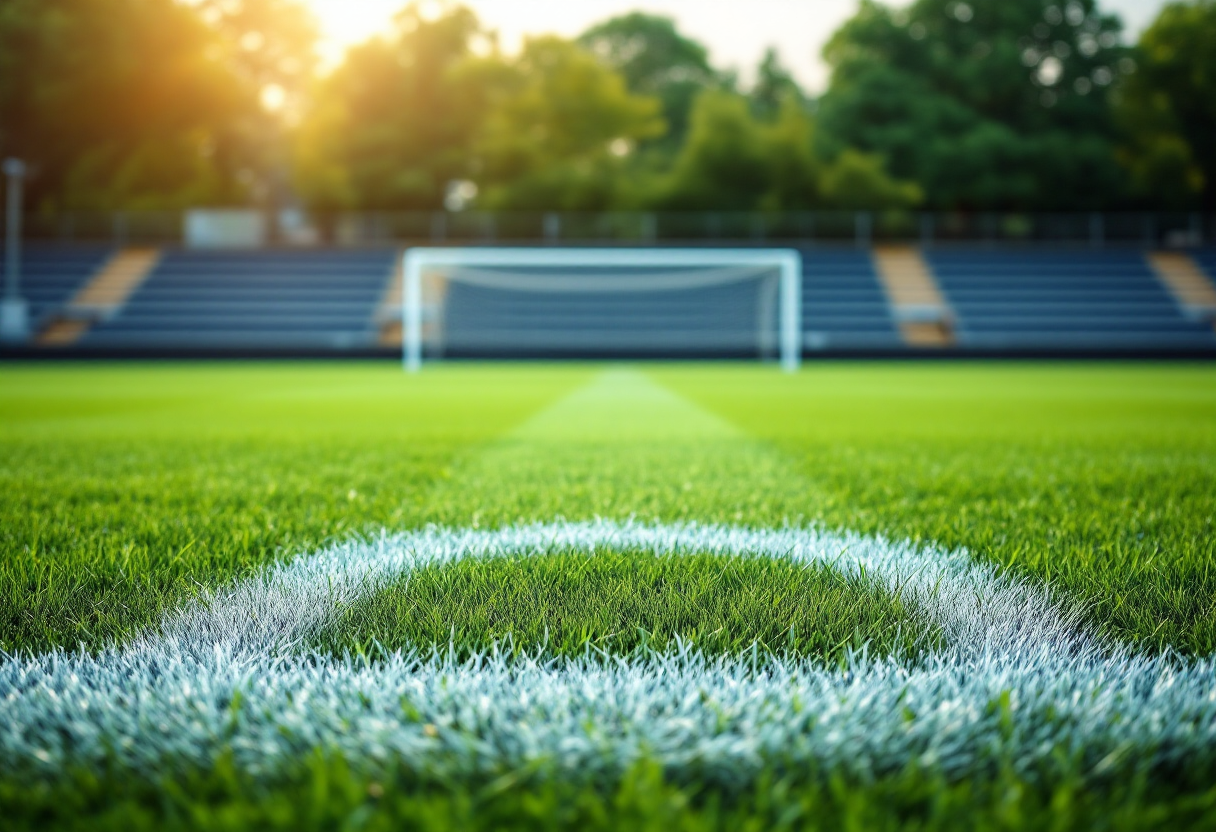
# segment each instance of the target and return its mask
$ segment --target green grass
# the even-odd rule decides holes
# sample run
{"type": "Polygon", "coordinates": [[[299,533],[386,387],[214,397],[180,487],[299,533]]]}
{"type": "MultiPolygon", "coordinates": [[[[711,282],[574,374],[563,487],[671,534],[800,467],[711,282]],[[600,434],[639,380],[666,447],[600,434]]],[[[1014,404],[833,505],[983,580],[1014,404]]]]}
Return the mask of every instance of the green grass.
{"type": "Polygon", "coordinates": [[[656,367],[649,375],[777,449],[797,482],[737,485],[741,471],[772,463],[751,451],[727,465],[729,436],[682,443],[670,437],[647,441],[674,472],[630,469],[610,442],[599,447],[605,473],[599,481],[562,479],[528,487],[502,474],[523,464],[518,456],[477,474],[485,485],[471,494],[460,460],[480,460],[481,448],[594,376],[593,367],[437,367],[415,380],[386,365],[164,365],[19,366],[0,369],[0,649],[106,644],[151,623],[167,606],[277,558],[375,527],[412,528],[428,522],[481,523],[564,514],[685,518],[764,525],[792,519],[967,547],[978,555],[1052,583],[1089,606],[1091,623],[1125,641],[1202,655],[1216,651],[1216,375],[1210,366],[836,365],[809,368],[793,380],[760,367],[656,367]],[[675,498],[663,489],[673,476],[697,487],[675,498]]]}
{"type": "Polygon", "coordinates": [[[553,553],[533,557],[476,559],[421,569],[347,609],[336,627],[324,635],[318,646],[328,652],[374,655],[381,649],[407,649],[413,646],[450,645],[462,659],[498,648],[534,654],[543,645],[543,655],[575,657],[594,651],[618,655],[671,647],[677,637],[711,654],[739,654],[754,646],[765,653],[811,656],[826,662],[842,662],[848,649],[868,646],[876,652],[912,657],[933,644],[937,634],[916,619],[896,596],[863,579],[847,577],[822,564],[797,564],[788,560],[701,555],[676,557],[602,551],[593,554],[553,553]]]}
{"type": "Polygon", "coordinates": [[[743,369],[692,368],[656,373],[657,379],[788,454],[807,481],[802,500],[808,515],[831,526],[966,547],[977,555],[1052,584],[1087,606],[1092,627],[1153,652],[1171,648],[1194,656],[1216,653],[1216,369],[1208,365],[971,365],[901,366],[845,364],[811,368],[795,381],[743,369]]]}
{"type": "Polygon", "coordinates": [[[1150,792],[1139,782],[1087,786],[1077,779],[1028,775],[1008,768],[958,783],[913,769],[860,780],[823,776],[820,772],[774,770],[734,789],[708,789],[669,778],[660,767],[642,759],[613,784],[545,777],[543,771],[493,776],[477,783],[422,781],[405,773],[364,774],[343,759],[316,753],[301,761],[296,770],[272,785],[252,780],[229,767],[168,773],[158,782],[99,778],[95,772],[81,772],[59,787],[0,784],[0,807],[11,807],[4,828],[14,830],[57,828],[125,832],[172,829],[211,830],[416,830],[420,832],[526,830],[685,832],[896,830],[1003,832],[1010,830],[1210,830],[1216,811],[1216,786],[1184,775],[1172,786],[1150,792]]]}
{"type": "MultiPolygon", "coordinates": [[[[1216,368],[1206,365],[835,364],[809,367],[794,379],[756,366],[654,366],[643,370],[657,385],[603,383],[570,399],[600,372],[593,366],[440,366],[408,379],[395,366],[362,364],[0,366],[0,650],[106,645],[150,626],[168,608],[274,561],[378,528],[411,529],[433,522],[480,526],[557,516],[683,519],[768,526],[790,519],[965,548],[1085,604],[1090,626],[1150,651],[1216,653],[1216,368]]],[[[8,827],[154,828],[570,828],[757,829],[780,828],[1211,828],[1216,806],[1209,772],[1179,772],[1176,784],[1096,780],[1047,753],[1036,768],[983,771],[960,783],[922,771],[879,773],[866,782],[842,780],[831,772],[783,771],[731,793],[673,780],[644,762],[618,783],[554,782],[531,772],[493,772],[482,782],[421,782],[387,773],[365,774],[319,751],[275,784],[224,769],[167,771],[155,783],[111,771],[77,772],[58,784],[0,780],[0,809],[8,827]]],[[[795,574],[778,562],[690,558],[674,562],[558,554],[529,561],[469,562],[420,572],[346,612],[326,649],[456,643],[472,651],[509,632],[518,647],[542,644],[568,655],[590,641],[622,653],[681,634],[714,651],[734,652],[756,640],[831,661],[845,644],[901,653],[925,635],[895,599],[821,568],[795,574]]]]}
{"type": "Polygon", "coordinates": [[[0,650],[42,650],[52,646],[97,648],[154,623],[167,607],[279,558],[381,527],[413,527],[430,520],[435,506],[426,501],[435,484],[449,476],[460,458],[590,377],[588,370],[558,369],[542,373],[505,369],[455,369],[407,381],[398,368],[382,365],[167,365],[32,366],[0,368],[0,650]]]}

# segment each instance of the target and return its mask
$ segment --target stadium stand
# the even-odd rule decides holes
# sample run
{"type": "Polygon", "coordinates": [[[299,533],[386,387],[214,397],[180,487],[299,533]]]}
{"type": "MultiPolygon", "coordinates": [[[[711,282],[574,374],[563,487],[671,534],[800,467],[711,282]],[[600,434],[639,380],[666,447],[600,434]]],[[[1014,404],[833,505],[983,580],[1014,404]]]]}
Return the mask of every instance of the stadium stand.
{"type": "Polygon", "coordinates": [[[1209,286],[1216,292],[1216,248],[1197,250],[1193,255],[1192,260],[1207,279],[1209,286]]]}
{"type": "MultiPolygon", "coordinates": [[[[339,354],[356,350],[392,353],[400,345],[398,250],[378,249],[208,251],[168,249],[123,302],[90,319],[94,326],[57,342],[59,351],[339,354]]],[[[1216,354],[1216,332],[1201,300],[1187,300],[1162,272],[1162,264],[1184,259],[1191,271],[1216,287],[1216,249],[1155,255],[1136,250],[963,249],[941,247],[913,253],[941,294],[933,302],[949,314],[949,339],[939,351],[970,354],[1182,352],[1216,354]]],[[[758,321],[771,308],[755,283],[742,282],[680,290],[596,295],[524,293],[456,282],[447,286],[439,338],[442,353],[449,356],[575,355],[756,357],[758,321]]],[[[805,354],[891,354],[919,344],[906,331],[924,299],[907,290],[907,252],[823,247],[802,248],[805,354]]],[[[53,322],[76,322],[72,305],[115,259],[112,247],[33,243],[25,249],[22,285],[40,340],[30,348],[51,347],[53,322]]]]}
{"type": "Polygon", "coordinates": [[[291,350],[341,350],[375,348],[380,333],[374,315],[394,266],[395,250],[334,251],[330,250],[225,252],[169,251],[149,277],[115,316],[99,325],[82,339],[83,346],[136,349],[291,350]]]}
{"type": "Polygon", "coordinates": [[[1193,258],[1204,271],[1210,280],[1216,283],[1216,248],[1197,250],[1193,255],[1193,258]]]}
{"type": "Polygon", "coordinates": [[[804,274],[803,287],[803,313],[804,347],[808,352],[829,349],[841,350],[898,349],[904,345],[869,252],[862,251],[810,248],[802,250],[804,274]]]}
{"type": "MultiPolygon", "coordinates": [[[[64,305],[110,258],[113,250],[107,246],[30,244],[22,247],[21,292],[29,304],[31,328],[35,333],[45,327],[64,305]]],[[[0,285],[6,277],[4,250],[0,247],[0,285]]]]}
{"type": "Polygon", "coordinates": [[[997,350],[1039,349],[1043,350],[1144,351],[1216,348],[1216,337],[1208,324],[1189,319],[1154,275],[1142,251],[1021,251],[933,250],[926,257],[956,316],[956,337],[961,347],[997,350]]]}
{"type": "Polygon", "coordinates": [[[1216,318],[1216,288],[1195,259],[1188,253],[1175,251],[1149,253],[1148,261],[1157,277],[1178,304],[1189,319],[1211,321],[1216,318]]]}
{"type": "Polygon", "coordinates": [[[41,346],[68,347],[78,342],[95,322],[111,316],[123,307],[130,296],[148,276],[159,260],[160,252],[155,248],[125,248],[118,251],[82,286],[71,297],[39,332],[36,341],[41,346]]]}
{"type": "Polygon", "coordinates": [[[915,347],[944,347],[953,343],[953,315],[921,251],[909,246],[882,246],[874,250],[875,267],[905,343],[915,347]]]}
{"type": "Polygon", "coordinates": [[[404,285],[404,279],[402,265],[402,253],[398,251],[398,256],[395,257],[390,279],[378,303],[375,315],[375,324],[378,329],[378,345],[387,349],[400,350],[403,342],[403,329],[402,312],[404,285]]]}

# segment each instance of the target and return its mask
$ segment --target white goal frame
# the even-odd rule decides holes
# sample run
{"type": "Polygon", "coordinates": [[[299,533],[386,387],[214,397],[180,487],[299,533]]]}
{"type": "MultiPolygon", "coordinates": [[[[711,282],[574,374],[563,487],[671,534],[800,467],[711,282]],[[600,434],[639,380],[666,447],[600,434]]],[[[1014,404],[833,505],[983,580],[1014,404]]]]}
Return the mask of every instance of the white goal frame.
{"type": "Polygon", "coordinates": [[[780,277],[779,342],[782,368],[787,372],[796,372],[801,365],[802,342],[802,259],[800,253],[794,249],[636,248],[558,248],[492,247],[442,248],[418,247],[407,250],[403,258],[403,362],[407,372],[415,373],[421,370],[423,347],[422,280],[424,271],[433,268],[471,266],[494,267],[707,267],[740,266],[777,269],[780,277]]]}

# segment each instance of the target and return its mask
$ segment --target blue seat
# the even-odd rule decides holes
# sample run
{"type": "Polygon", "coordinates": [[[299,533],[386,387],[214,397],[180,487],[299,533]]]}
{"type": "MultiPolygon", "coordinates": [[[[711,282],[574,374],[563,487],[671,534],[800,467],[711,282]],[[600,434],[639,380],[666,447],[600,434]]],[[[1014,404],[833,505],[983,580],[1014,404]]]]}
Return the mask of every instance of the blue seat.
{"type": "Polygon", "coordinates": [[[803,267],[802,283],[804,347],[809,353],[821,349],[888,349],[901,347],[903,343],[869,253],[861,251],[820,249],[802,249],[803,267]]]}
{"type": "Polygon", "coordinates": [[[1033,348],[1096,349],[1216,349],[1216,337],[1208,327],[1188,319],[1156,277],[1140,251],[1051,251],[935,250],[926,255],[942,290],[956,314],[956,334],[960,345],[982,349],[1033,348]]]}
{"type": "Polygon", "coordinates": [[[1213,283],[1216,283],[1216,248],[1205,248],[1191,253],[1193,258],[1198,265],[1206,274],[1213,283]]]}
{"type": "Polygon", "coordinates": [[[342,350],[375,346],[379,334],[374,315],[394,267],[395,251],[386,249],[370,251],[333,250],[230,252],[170,251],[117,316],[100,324],[85,336],[84,344],[95,347],[232,349],[253,348],[342,350]]]}
{"type": "MultiPolygon", "coordinates": [[[[29,304],[31,322],[35,331],[48,323],[106,262],[112,254],[112,248],[101,246],[28,244],[22,247],[21,282],[21,294],[29,304]]],[[[0,247],[0,286],[6,278],[7,257],[0,247]]]]}

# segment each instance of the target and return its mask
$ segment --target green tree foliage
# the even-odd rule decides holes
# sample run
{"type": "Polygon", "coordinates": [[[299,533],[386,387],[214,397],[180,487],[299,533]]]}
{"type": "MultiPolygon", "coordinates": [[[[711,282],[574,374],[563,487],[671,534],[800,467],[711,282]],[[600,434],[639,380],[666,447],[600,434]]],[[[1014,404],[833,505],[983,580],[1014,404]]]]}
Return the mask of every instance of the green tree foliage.
{"type": "Polygon", "coordinates": [[[582,210],[656,208],[691,210],[928,207],[969,210],[1066,210],[1129,207],[1216,208],[1216,0],[1186,0],[1168,5],[1135,52],[1119,44],[1120,23],[1090,0],[916,0],[900,10],[867,0],[824,48],[833,70],[829,91],[818,101],[809,100],[773,49],[766,53],[752,88],[741,94],[732,75],[714,69],[704,46],[680,33],[670,18],[631,12],[596,25],[572,42],[549,36],[530,41],[519,56],[505,57],[471,11],[450,1],[406,5],[389,33],[350,50],[339,67],[321,77],[315,70],[315,23],[297,0],[0,0],[0,154],[22,156],[33,164],[32,201],[37,208],[132,208],[302,200],[315,208],[436,209],[453,181],[473,180],[479,208],[582,210]]]}
{"type": "Polygon", "coordinates": [[[500,82],[505,71],[496,55],[478,61],[473,52],[480,46],[492,47],[474,14],[463,7],[449,6],[439,16],[429,17],[419,3],[412,3],[396,16],[392,34],[351,49],[341,67],[319,83],[298,135],[296,160],[297,186],[310,205],[329,208],[440,208],[447,182],[470,176],[470,156],[475,135],[482,122],[491,87],[500,82]]]}
{"type": "MultiPolygon", "coordinates": [[[[242,69],[252,51],[225,33],[240,16],[257,6],[290,4],[239,0],[213,4],[207,18],[195,7],[168,0],[6,0],[0,6],[0,154],[24,157],[35,170],[29,190],[34,207],[114,208],[161,207],[248,200],[259,173],[258,145],[263,129],[260,79],[242,69]]],[[[307,35],[297,45],[306,53],[312,48],[307,35]]],[[[287,19],[284,7],[275,12],[287,19]]]]}
{"type": "Polygon", "coordinates": [[[851,149],[843,150],[830,164],[823,167],[819,188],[823,207],[856,210],[873,210],[910,208],[921,204],[925,198],[922,188],[914,182],[893,179],[888,173],[881,157],[851,149]]]}
{"type": "Polygon", "coordinates": [[[621,77],[577,45],[553,36],[529,40],[519,58],[510,65],[510,77],[491,108],[477,144],[478,178],[485,194],[483,204],[490,208],[568,209],[606,209],[636,202],[638,197],[623,174],[628,157],[639,142],[662,135],[665,130],[658,99],[629,93],[621,77]]]}
{"type": "Polygon", "coordinates": [[[307,106],[307,97],[316,69],[315,45],[318,37],[316,21],[297,0],[192,0],[202,18],[214,32],[217,42],[209,48],[212,53],[222,50],[227,62],[242,84],[255,93],[261,106],[240,121],[249,163],[240,173],[256,199],[276,204],[292,201],[289,132],[307,106]]]}
{"type": "Polygon", "coordinates": [[[622,171],[636,143],[663,133],[658,100],[629,93],[621,77],[578,46],[552,36],[530,40],[516,59],[502,57],[469,9],[449,4],[437,17],[427,17],[421,4],[412,4],[397,17],[393,36],[354,48],[340,68],[320,85],[298,141],[298,184],[310,205],[383,209],[440,209],[449,182],[469,179],[479,186],[478,206],[505,209],[593,209],[613,207],[629,200],[622,171]]]}
{"type": "Polygon", "coordinates": [[[587,30],[577,41],[621,75],[631,92],[658,98],[669,129],[661,141],[665,149],[673,150],[679,147],[687,132],[694,102],[702,91],[729,86],[729,79],[711,66],[708,51],[703,45],[681,34],[671,18],[637,12],[612,18],[587,30]]]}
{"type": "Polygon", "coordinates": [[[920,190],[913,184],[891,180],[879,158],[848,150],[829,162],[816,155],[813,142],[814,124],[800,97],[786,94],[780,101],[774,119],[757,118],[748,97],[723,91],[703,93],[693,110],[690,131],[658,201],[662,207],[681,210],[799,210],[821,208],[886,208],[909,207],[920,201],[920,190]]]}
{"type": "Polygon", "coordinates": [[[1138,196],[1149,203],[1169,207],[1194,207],[1196,195],[1201,195],[1204,211],[1216,211],[1216,0],[1197,0],[1167,4],[1153,25],[1141,36],[1137,58],[1138,70],[1122,85],[1119,112],[1130,136],[1123,157],[1132,174],[1138,196]]]}
{"type": "MultiPolygon", "coordinates": [[[[723,91],[707,93],[700,97],[692,113],[688,136],[675,163],[667,191],[663,198],[664,207],[678,209],[749,210],[770,198],[773,170],[767,152],[768,136],[764,126],[754,118],[744,97],[723,91]]],[[[814,181],[813,161],[808,152],[792,166],[794,175],[809,187],[814,181]]]]}
{"type": "Polygon", "coordinates": [[[823,51],[833,70],[830,88],[819,104],[821,147],[832,156],[850,147],[884,156],[893,175],[920,183],[930,205],[940,208],[1053,209],[1109,207],[1122,194],[1124,178],[1115,160],[1115,129],[1108,101],[1112,83],[1133,68],[1119,40],[1119,19],[1102,13],[1093,0],[919,0],[899,12],[871,0],[864,0],[858,13],[837,32],[823,51]]]}
{"type": "Polygon", "coordinates": [[[758,68],[757,79],[749,94],[754,112],[765,118],[774,118],[780,111],[783,103],[787,98],[809,107],[810,102],[806,98],[801,88],[794,77],[782,63],[776,49],[771,47],[766,50],[758,68]]]}
{"type": "Polygon", "coordinates": [[[316,65],[315,46],[318,34],[316,21],[297,0],[193,0],[193,5],[205,23],[215,31],[233,69],[264,95],[271,110],[291,105],[299,109],[308,90],[316,65]],[[281,97],[274,89],[281,90],[281,97]]]}

